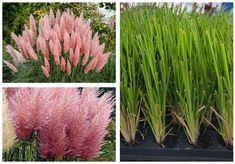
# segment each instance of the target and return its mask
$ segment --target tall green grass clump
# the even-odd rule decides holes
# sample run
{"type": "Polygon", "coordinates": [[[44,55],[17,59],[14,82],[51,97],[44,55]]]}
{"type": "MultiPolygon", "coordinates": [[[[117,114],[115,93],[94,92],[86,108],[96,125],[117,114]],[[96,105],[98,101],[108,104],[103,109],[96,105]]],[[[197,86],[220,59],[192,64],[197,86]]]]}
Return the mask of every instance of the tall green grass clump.
{"type": "Polygon", "coordinates": [[[155,137],[156,142],[160,144],[163,143],[167,133],[166,128],[165,120],[166,116],[166,105],[169,80],[171,68],[168,67],[169,63],[168,55],[165,55],[165,48],[165,44],[162,40],[162,33],[168,33],[169,29],[165,28],[161,28],[157,21],[164,21],[162,20],[157,20],[155,16],[157,10],[152,12],[145,9],[138,15],[139,21],[144,24],[140,26],[142,30],[140,34],[137,36],[139,51],[141,55],[141,60],[142,58],[141,65],[142,74],[144,81],[144,85],[142,88],[142,94],[144,102],[144,106],[142,110],[146,120],[149,124],[155,137]]]}
{"type": "MultiPolygon", "coordinates": [[[[166,122],[166,117],[169,111],[173,118],[171,121],[176,120],[184,129],[189,143],[197,147],[199,138],[202,133],[202,128],[212,126],[221,136],[227,146],[232,146],[233,140],[233,95],[232,91],[233,87],[232,81],[233,67],[232,63],[233,53],[233,27],[230,13],[220,12],[216,14],[206,14],[202,12],[202,8],[198,9],[195,7],[190,11],[180,6],[169,5],[165,3],[160,5],[152,4],[132,6],[128,11],[123,13],[121,20],[122,32],[121,43],[121,64],[127,62],[134,53],[131,51],[123,51],[123,47],[128,46],[135,50],[135,60],[132,60],[131,65],[125,67],[121,67],[122,74],[127,70],[134,67],[139,78],[135,82],[139,83],[139,88],[143,102],[141,108],[145,118],[151,128],[157,143],[163,143],[165,138],[170,131],[166,122]]],[[[125,77],[123,75],[121,81],[126,81],[125,77]]],[[[125,92],[121,87],[121,95],[125,92]]]]}
{"type": "Polygon", "coordinates": [[[140,76],[139,57],[139,53],[137,47],[132,45],[136,45],[137,43],[135,39],[133,39],[135,36],[135,32],[132,30],[125,30],[133,28],[132,22],[127,21],[129,20],[128,15],[123,15],[121,23],[121,56],[121,83],[120,85],[121,89],[121,99],[120,122],[120,127],[122,135],[127,143],[132,144],[135,142],[135,138],[139,123],[140,109],[140,92],[139,86],[140,76]]]}

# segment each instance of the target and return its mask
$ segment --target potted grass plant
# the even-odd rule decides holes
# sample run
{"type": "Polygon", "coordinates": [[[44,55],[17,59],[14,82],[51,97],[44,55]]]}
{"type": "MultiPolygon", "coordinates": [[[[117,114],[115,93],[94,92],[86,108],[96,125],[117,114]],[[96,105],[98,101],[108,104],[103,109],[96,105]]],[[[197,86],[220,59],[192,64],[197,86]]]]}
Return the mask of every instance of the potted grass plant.
{"type": "Polygon", "coordinates": [[[122,91],[121,98],[120,122],[120,127],[121,133],[125,142],[129,144],[135,144],[136,139],[136,135],[138,128],[140,116],[140,101],[139,84],[140,78],[139,73],[140,75],[140,69],[138,66],[138,49],[132,46],[136,41],[132,39],[135,35],[135,33],[131,32],[125,31],[125,28],[131,28],[130,22],[126,21],[125,22],[125,23],[121,29],[123,35],[121,37],[121,46],[122,44],[121,53],[121,72],[122,72],[121,76],[123,80],[121,82],[120,86],[122,91]]]}
{"type": "MultiPolygon", "coordinates": [[[[137,105],[142,110],[138,116],[143,118],[146,122],[145,131],[145,141],[133,148],[121,142],[121,160],[169,160],[173,161],[177,160],[184,161],[231,161],[233,157],[233,107],[232,80],[233,66],[232,61],[233,53],[231,16],[229,13],[219,12],[216,14],[210,14],[204,13],[202,8],[198,8],[195,4],[193,10],[189,11],[186,5],[176,6],[165,3],[159,4],[139,4],[131,6],[128,10],[123,12],[121,16],[121,66],[122,64],[121,74],[124,75],[126,70],[131,70],[132,74],[138,75],[135,82],[131,81],[125,76],[121,76],[121,82],[126,81],[126,86],[131,86],[134,82],[138,87],[135,93],[139,93],[143,103],[137,105]],[[128,46],[129,50],[123,49],[128,46]]],[[[121,88],[121,97],[125,95],[125,88],[121,88]]],[[[123,98],[121,105],[129,102],[123,98]]],[[[121,119],[126,116],[121,114],[121,119]]]]}

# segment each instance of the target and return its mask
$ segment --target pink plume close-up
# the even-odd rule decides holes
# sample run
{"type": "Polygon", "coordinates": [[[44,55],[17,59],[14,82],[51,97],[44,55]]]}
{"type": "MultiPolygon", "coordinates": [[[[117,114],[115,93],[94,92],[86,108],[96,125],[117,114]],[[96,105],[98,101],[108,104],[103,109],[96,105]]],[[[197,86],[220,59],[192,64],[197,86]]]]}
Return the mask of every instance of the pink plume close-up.
{"type": "Polygon", "coordinates": [[[16,130],[17,138],[23,140],[29,140],[33,132],[36,132],[39,144],[39,152],[42,158],[51,159],[51,158],[59,160],[65,157],[78,157],[81,159],[88,160],[97,157],[104,138],[108,132],[107,128],[111,118],[110,116],[115,103],[114,95],[110,92],[106,92],[102,94],[95,88],[84,88],[82,89],[74,88],[5,88],[6,93],[6,97],[8,100],[10,115],[11,116],[16,130]]]}

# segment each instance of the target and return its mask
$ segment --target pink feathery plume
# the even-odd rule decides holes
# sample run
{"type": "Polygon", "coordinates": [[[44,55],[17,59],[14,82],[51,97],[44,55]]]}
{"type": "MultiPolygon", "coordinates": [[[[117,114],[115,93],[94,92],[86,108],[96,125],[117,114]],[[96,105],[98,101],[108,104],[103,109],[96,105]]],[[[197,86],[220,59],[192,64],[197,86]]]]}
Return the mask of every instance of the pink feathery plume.
{"type": "Polygon", "coordinates": [[[82,92],[82,100],[85,101],[81,104],[81,108],[88,111],[87,118],[88,125],[87,129],[90,129],[87,137],[83,143],[81,147],[81,151],[80,156],[82,159],[91,159],[97,156],[99,150],[103,139],[107,133],[107,127],[110,120],[110,114],[112,110],[114,104],[114,100],[111,93],[110,92],[106,93],[100,97],[98,98],[100,94],[97,89],[89,89],[85,88],[82,92]]]}
{"type": "Polygon", "coordinates": [[[76,47],[75,52],[73,58],[73,65],[76,67],[79,61],[80,57],[80,45],[78,41],[76,47]]]}
{"type": "Polygon", "coordinates": [[[5,94],[6,94],[6,98],[10,98],[10,97],[14,96],[17,90],[17,88],[13,87],[6,87],[8,88],[4,88],[5,94]]]}
{"type": "Polygon", "coordinates": [[[65,18],[63,13],[60,20],[60,31],[61,39],[65,38],[64,37],[64,35],[66,31],[65,22],[65,18]]]}
{"type": "Polygon", "coordinates": [[[39,29],[41,32],[41,36],[47,40],[49,39],[50,33],[52,29],[51,28],[49,16],[47,14],[42,18],[40,19],[39,26],[40,29],[39,29]]]}
{"type": "Polygon", "coordinates": [[[100,71],[108,61],[108,59],[110,55],[110,53],[105,53],[107,54],[102,54],[102,56],[100,56],[98,61],[96,69],[98,70],[96,71],[100,71]]]}
{"type": "Polygon", "coordinates": [[[47,78],[49,77],[49,73],[47,69],[47,68],[42,65],[41,68],[44,74],[47,78]]]}
{"type": "Polygon", "coordinates": [[[60,56],[61,50],[60,43],[58,39],[56,39],[54,46],[54,58],[56,65],[59,65],[60,63],[60,56]]]}
{"type": "Polygon", "coordinates": [[[24,41],[25,42],[29,42],[32,46],[32,41],[29,34],[28,33],[28,32],[27,25],[25,31],[23,31],[22,36],[22,37],[24,41]]]}
{"type": "Polygon", "coordinates": [[[28,59],[31,57],[28,55],[28,51],[23,37],[20,36],[19,38],[20,42],[20,50],[21,54],[25,57],[24,58],[28,59]]]}
{"type": "Polygon", "coordinates": [[[32,14],[30,14],[30,28],[32,31],[35,39],[36,35],[37,37],[36,23],[34,18],[32,14]]]}
{"type": "Polygon", "coordinates": [[[65,26],[67,31],[70,33],[74,30],[74,18],[71,14],[70,11],[66,11],[68,12],[65,12],[65,16],[64,14],[66,22],[65,26]]]}
{"type": "Polygon", "coordinates": [[[59,24],[60,23],[60,19],[61,15],[60,10],[57,10],[56,15],[56,23],[59,24]]]}
{"type": "Polygon", "coordinates": [[[87,64],[85,63],[87,63],[90,56],[90,41],[91,43],[90,39],[86,40],[87,39],[84,39],[83,44],[85,50],[84,51],[85,54],[83,59],[82,64],[83,66],[87,64]]]}
{"type": "MultiPolygon", "coordinates": [[[[44,117],[41,121],[39,136],[39,149],[40,155],[44,158],[49,158],[54,157],[55,160],[61,160],[64,155],[65,157],[67,144],[66,131],[66,125],[64,119],[66,118],[65,113],[67,113],[66,108],[64,101],[60,100],[57,95],[54,100],[50,100],[46,105],[48,109],[46,113],[42,114],[44,117]]],[[[68,96],[70,95],[66,95],[64,96],[68,96]]]]}
{"type": "Polygon", "coordinates": [[[12,64],[9,62],[5,60],[3,61],[7,66],[7,67],[11,69],[12,71],[16,73],[17,72],[18,72],[17,68],[12,64]]]}
{"type": "Polygon", "coordinates": [[[25,25],[25,30],[23,31],[22,36],[24,39],[24,41],[29,42],[30,42],[31,45],[34,45],[35,43],[35,37],[32,30],[31,29],[27,29],[29,28],[25,25]]]}
{"type": "Polygon", "coordinates": [[[53,31],[52,29],[51,34],[49,42],[52,41],[53,45],[55,43],[56,39],[60,39],[59,38],[56,31],[54,29],[53,31]]]}
{"type": "Polygon", "coordinates": [[[71,72],[71,65],[68,59],[67,61],[67,70],[66,68],[67,71],[67,75],[70,76],[71,72]]]}
{"type": "Polygon", "coordinates": [[[6,97],[8,101],[8,105],[9,109],[12,109],[12,100],[16,99],[14,98],[17,90],[19,88],[11,87],[8,87],[4,88],[4,89],[6,96],[6,97]]]}
{"type": "Polygon", "coordinates": [[[7,52],[10,54],[13,59],[15,65],[18,66],[20,62],[18,59],[18,58],[15,52],[15,49],[13,48],[9,45],[7,45],[6,48],[7,52]]]}
{"type": "Polygon", "coordinates": [[[70,34],[69,36],[68,32],[65,32],[64,37],[64,53],[67,53],[69,51],[70,47],[70,34]]]}
{"type": "Polygon", "coordinates": [[[54,27],[54,29],[57,35],[59,40],[61,40],[62,37],[61,36],[60,27],[58,23],[56,23],[54,27]]]}
{"type": "Polygon", "coordinates": [[[50,39],[49,44],[50,51],[53,55],[54,51],[54,44],[52,40],[51,41],[50,39]]]}
{"type": "Polygon", "coordinates": [[[11,32],[11,36],[12,38],[19,47],[20,45],[20,41],[18,36],[13,32],[11,32]]]}
{"type": "Polygon", "coordinates": [[[70,48],[75,49],[76,47],[76,36],[74,32],[72,31],[71,35],[70,44],[70,48]]]}
{"type": "Polygon", "coordinates": [[[38,38],[38,40],[40,49],[44,57],[48,59],[46,60],[49,60],[49,52],[47,47],[46,40],[41,37],[40,35],[38,38]]]}
{"type": "Polygon", "coordinates": [[[28,56],[29,54],[30,59],[37,61],[38,59],[37,55],[34,51],[32,47],[29,42],[26,42],[26,47],[28,52],[28,56]]]}
{"type": "Polygon", "coordinates": [[[69,58],[70,62],[73,62],[74,57],[74,53],[72,48],[70,48],[69,53],[69,58]]]}
{"type": "Polygon", "coordinates": [[[95,59],[94,57],[86,67],[84,72],[86,75],[89,71],[94,69],[96,65],[96,64],[98,61],[98,57],[95,57],[95,59]]]}
{"type": "Polygon", "coordinates": [[[61,69],[64,73],[66,69],[65,61],[64,57],[61,57],[61,69]]]}
{"type": "Polygon", "coordinates": [[[50,70],[50,66],[49,62],[45,57],[44,60],[44,64],[49,74],[50,70]]]}
{"type": "Polygon", "coordinates": [[[37,131],[38,129],[38,116],[42,107],[41,99],[42,95],[40,97],[40,89],[20,88],[18,88],[15,92],[13,96],[12,94],[9,98],[11,115],[13,119],[15,127],[16,127],[16,133],[19,139],[25,140],[29,139],[33,131],[37,131]]]}
{"type": "MultiPolygon", "coordinates": [[[[53,157],[57,160],[60,160],[70,152],[69,146],[69,142],[71,141],[70,135],[71,137],[76,131],[77,133],[77,129],[73,129],[75,123],[78,123],[78,118],[82,118],[84,116],[77,115],[81,117],[76,118],[75,115],[79,105],[79,94],[76,88],[52,88],[47,91],[46,95],[51,94],[48,96],[48,100],[44,107],[48,110],[40,115],[41,119],[40,123],[39,142],[39,150],[42,157],[47,158],[53,157]]],[[[83,130],[78,132],[81,132],[85,129],[81,129],[83,130]]]]}
{"type": "Polygon", "coordinates": [[[54,18],[55,20],[53,11],[50,7],[50,24],[52,28],[54,24],[54,18]]]}
{"type": "Polygon", "coordinates": [[[110,114],[114,105],[114,100],[112,95],[110,92],[106,93],[101,96],[98,89],[86,88],[82,89],[82,91],[75,88],[16,88],[12,90],[7,90],[7,96],[9,100],[11,115],[14,121],[14,124],[16,128],[16,133],[19,139],[28,140],[33,132],[38,131],[39,151],[42,158],[52,158],[56,160],[60,160],[64,157],[78,157],[82,159],[91,159],[97,156],[103,140],[107,132],[107,128],[110,121],[110,114]]]}

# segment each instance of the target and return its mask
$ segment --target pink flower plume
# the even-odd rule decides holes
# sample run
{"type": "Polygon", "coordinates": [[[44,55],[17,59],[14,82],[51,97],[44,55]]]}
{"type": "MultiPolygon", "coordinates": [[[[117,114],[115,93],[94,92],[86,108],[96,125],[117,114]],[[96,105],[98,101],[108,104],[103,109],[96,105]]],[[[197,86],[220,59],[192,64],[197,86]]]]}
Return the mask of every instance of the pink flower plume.
{"type": "Polygon", "coordinates": [[[16,133],[19,139],[28,140],[33,132],[37,130],[39,145],[39,149],[40,155],[44,158],[62,159],[64,157],[78,157],[84,159],[91,159],[97,156],[103,140],[108,131],[106,130],[110,120],[110,114],[112,111],[115,101],[111,92],[107,92],[101,96],[98,90],[99,89],[85,88],[81,90],[74,88],[15,88],[11,89],[6,89],[6,94],[9,101],[9,107],[16,129],[16,133]]]}
{"type": "Polygon", "coordinates": [[[44,63],[46,70],[47,68],[48,74],[50,71],[50,66],[49,62],[45,57],[44,59],[44,63]]]}
{"type": "Polygon", "coordinates": [[[46,60],[49,60],[49,52],[47,46],[46,40],[39,36],[38,39],[39,44],[40,48],[41,51],[44,57],[48,59],[46,60]]]}
{"type": "Polygon", "coordinates": [[[32,31],[35,38],[37,36],[36,23],[34,18],[32,14],[30,14],[30,28],[32,31]]]}
{"type": "Polygon", "coordinates": [[[8,67],[9,68],[14,72],[16,72],[14,73],[18,72],[17,68],[12,64],[9,62],[5,60],[3,61],[8,67]]]}
{"type": "Polygon", "coordinates": [[[70,76],[71,72],[71,65],[68,59],[67,61],[67,68],[66,72],[67,70],[67,75],[70,76]]]}
{"type": "Polygon", "coordinates": [[[70,47],[70,34],[69,36],[68,32],[65,32],[64,37],[64,53],[67,53],[69,51],[70,47]]]}
{"type": "Polygon", "coordinates": [[[42,65],[41,68],[44,74],[47,78],[49,77],[49,73],[46,67],[42,65]]]}
{"type": "Polygon", "coordinates": [[[61,71],[65,72],[66,68],[66,67],[65,63],[66,65],[65,60],[62,56],[61,58],[61,71]]]}

